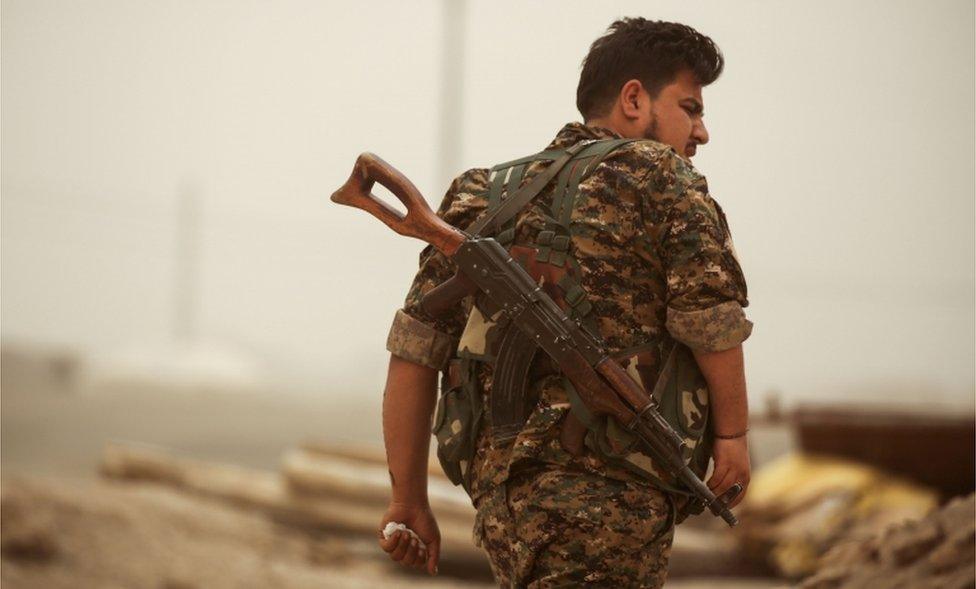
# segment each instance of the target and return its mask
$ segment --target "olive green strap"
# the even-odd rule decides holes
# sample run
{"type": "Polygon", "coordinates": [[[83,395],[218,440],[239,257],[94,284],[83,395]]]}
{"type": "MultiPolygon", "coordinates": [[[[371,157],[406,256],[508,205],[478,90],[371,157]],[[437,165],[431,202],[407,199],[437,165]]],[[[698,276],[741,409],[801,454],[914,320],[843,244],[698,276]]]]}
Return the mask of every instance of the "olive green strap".
{"type": "Polygon", "coordinates": [[[502,199],[502,193],[504,189],[505,180],[508,173],[508,169],[506,169],[496,171],[494,176],[491,181],[489,192],[488,205],[489,209],[498,207],[502,199]]]}
{"type": "Polygon", "coordinates": [[[523,164],[514,167],[509,175],[509,178],[506,189],[506,194],[511,195],[515,194],[519,187],[527,166],[523,164]]]}
{"type": "Polygon", "coordinates": [[[572,212],[574,208],[575,198],[579,188],[579,184],[585,170],[590,168],[591,159],[578,161],[569,179],[568,184],[562,202],[560,216],[558,218],[563,225],[568,227],[571,220],[572,212]]]}
{"type": "Polygon", "coordinates": [[[612,140],[602,140],[591,143],[576,156],[571,168],[566,168],[561,174],[553,200],[553,215],[563,226],[568,227],[571,218],[580,181],[593,170],[608,155],[616,149],[627,143],[634,141],[633,139],[614,139],[612,140]]]}
{"type": "Polygon", "coordinates": [[[499,164],[493,167],[492,171],[504,169],[516,166],[517,165],[530,163],[536,161],[553,161],[566,152],[562,149],[555,149],[553,150],[548,150],[499,164]]]}
{"type": "Polygon", "coordinates": [[[593,160],[586,173],[590,171],[612,152],[625,144],[636,141],[636,139],[626,138],[617,139],[602,141],[595,144],[589,149],[585,153],[581,154],[581,157],[593,156],[593,160]]]}
{"type": "MultiPolygon", "coordinates": [[[[490,188],[488,209],[468,228],[468,232],[474,235],[490,234],[503,226],[543,190],[556,175],[564,172],[557,184],[558,198],[554,196],[554,206],[559,202],[560,210],[564,207],[571,210],[572,202],[563,204],[565,193],[570,192],[575,196],[576,186],[583,175],[594,168],[610,152],[634,139],[616,139],[614,140],[582,141],[564,150],[549,150],[507,162],[491,168],[495,174],[490,188]],[[538,174],[529,184],[514,192],[511,189],[519,183],[525,170],[525,166],[534,161],[544,161],[549,159],[554,160],[546,169],[538,174]],[[591,158],[582,166],[583,161],[574,162],[574,167],[580,167],[580,174],[570,174],[572,170],[565,167],[573,159],[582,160],[591,158]],[[508,198],[502,199],[506,179],[510,180],[508,198]],[[517,182],[513,184],[512,179],[517,172],[517,182]],[[572,191],[566,190],[572,185],[572,191]]],[[[554,211],[557,220],[559,211],[554,211]]]]}
{"type": "MultiPolygon", "coordinates": [[[[520,186],[527,164],[520,164],[511,168],[505,191],[505,195],[514,195],[520,186]]],[[[506,246],[514,240],[515,234],[515,222],[514,217],[503,224],[504,228],[496,234],[496,240],[501,244],[506,246]]]]}
{"type": "Polygon", "coordinates": [[[563,197],[566,192],[571,174],[573,168],[579,164],[578,160],[571,163],[563,168],[556,180],[554,191],[552,197],[552,216],[557,220],[561,218],[561,210],[563,206],[563,197]]]}
{"type": "MultiPolygon", "coordinates": [[[[547,186],[554,176],[581,150],[590,143],[581,142],[565,150],[561,156],[540,173],[528,184],[504,200],[499,200],[497,205],[489,207],[467,230],[471,235],[489,235],[502,226],[520,211],[547,186]]],[[[501,184],[504,180],[504,175],[501,180],[498,176],[506,173],[499,169],[493,182],[489,200],[496,190],[494,185],[499,184],[497,198],[501,197],[501,184]]]]}

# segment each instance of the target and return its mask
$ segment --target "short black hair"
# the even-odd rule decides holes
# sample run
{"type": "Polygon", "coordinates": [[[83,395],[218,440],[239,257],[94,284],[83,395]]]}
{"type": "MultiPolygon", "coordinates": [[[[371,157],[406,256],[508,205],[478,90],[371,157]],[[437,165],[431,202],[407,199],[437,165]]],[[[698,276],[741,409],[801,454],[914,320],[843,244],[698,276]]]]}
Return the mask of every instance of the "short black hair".
{"type": "Polygon", "coordinates": [[[607,115],[622,86],[631,79],[638,79],[652,97],[656,97],[662,88],[673,80],[682,69],[691,70],[700,84],[707,85],[719,78],[724,66],[724,59],[719,49],[711,39],[686,25],[662,21],[652,21],[638,17],[620,19],[611,24],[606,34],[595,40],[583,62],[577,93],[577,106],[585,120],[607,115]]]}

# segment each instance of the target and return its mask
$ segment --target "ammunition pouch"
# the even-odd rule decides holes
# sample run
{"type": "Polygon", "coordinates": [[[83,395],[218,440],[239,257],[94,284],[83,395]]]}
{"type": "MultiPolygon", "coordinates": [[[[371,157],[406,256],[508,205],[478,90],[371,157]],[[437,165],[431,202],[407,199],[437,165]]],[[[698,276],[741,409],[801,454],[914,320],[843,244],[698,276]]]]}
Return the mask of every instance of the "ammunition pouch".
{"type": "Polygon", "coordinates": [[[470,493],[469,474],[483,412],[483,401],[477,378],[473,373],[476,364],[467,359],[456,359],[451,361],[447,370],[442,374],[441,391],[431,432],[437,438],[437,456],[444,472],[454,485],[463,485],[470,493]]]}
{"type": "MultiPolygon", "coordinates": [[[[653,395],[661,415],[672,427],[684,443],[684,461],[699,478],[705,476],[712,451],[713,439],[709,425],[710,407],[708,387],[690,349],[679,343],[674,343],[659,363],[655,361],[656,349],[650,347],[622,352],[614,357],[631,376],[653,395]],[[652,372],[656,363],[661,366],[658,375],[652,372]]],[[[700,513],[704,507],[691,499],[691,493],[672,476],[659,468],[653,458],[640,449],[638,440],[628,431],[611,418],[595,419],[587,413],[571,383],[564,379],[573,412],[589,428],[584,445],[608,463],[622,467],[674,495],[677,521],[681,521],[691,513],[700,513]]]]}

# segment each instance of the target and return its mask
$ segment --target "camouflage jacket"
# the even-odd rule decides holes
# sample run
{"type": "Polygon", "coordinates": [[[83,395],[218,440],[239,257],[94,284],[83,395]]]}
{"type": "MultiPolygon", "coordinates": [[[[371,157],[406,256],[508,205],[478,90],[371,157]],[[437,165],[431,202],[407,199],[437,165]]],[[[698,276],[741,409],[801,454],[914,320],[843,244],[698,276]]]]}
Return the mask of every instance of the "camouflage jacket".
{"type": "MultiPolygon", "coordinates": [[[[656,374],[663,350],[676,340],[695,350],[717,351],[734,347],[750,335],[752,327],[742,308],[748,305],[746,284],[734,250],[727,222],[719,205],[709,196],[705,178],[671,147],[648,139],[629,143],[608,155],[580,184],[571,220],[573,227],[572,253],[581,267],[580,282],[592,304],[598,328],[613,354],[622,355],[633,350],[651,350],[644,368],[656,374]]],[[[557,425],[570,406],[559,378],[548,377],[532,384],[540,400],[513,445],[493,449],[484,423],[473,463],[472,498],[476,501],[486,490],[505,481],[512,466],[524,461],[538,461],[580,468],[622,480],[639,482],[631,472],[604,462],[590,452],[573,458],[559,446],[557,425]]],[[[409,290],[403,310],[397,311],[386,347],[392,354],[441,370],[455,353],[471,307],[470,299],[449,316],[437,319],[427,316],[418,305],[424,294],[453,275],[455,266],[430,246],[420,254],[420,268],[409,290]]],[[[468,227],[486,207],[490,170],[477,167],[455,178],[438,210],[438,215],[459,229],[468,227]]],[[[532,244],[540,227],[541,211],[551,203],[551,186],[517,217],[515,244],[532,244]]],[[[546,149],[565,148],[584,140],[619,137],[611,131],[570,122],[546,149]]],[[[490,366],[486,366],[480,379],[487,398],[491,384],[490,366]]],[[[521,182],[528,183],[544,164],[532,164],[521,182]]]]}

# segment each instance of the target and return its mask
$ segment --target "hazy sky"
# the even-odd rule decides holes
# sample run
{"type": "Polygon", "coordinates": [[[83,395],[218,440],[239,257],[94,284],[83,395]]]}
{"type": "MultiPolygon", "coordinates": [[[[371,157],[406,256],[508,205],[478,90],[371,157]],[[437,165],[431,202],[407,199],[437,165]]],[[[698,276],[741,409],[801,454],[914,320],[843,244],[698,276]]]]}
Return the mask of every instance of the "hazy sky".
{"type": "Polygon", "coordinates": [[[579,118],[574,106],[580,61],[591,43],[616,16],[635,15],[684,22],[713,37],[727,57],[726,73],[704,93],[711,143],[694,160],[729,219],[749,285],[754,334],[746,345],[750,388],[757,403],[768,390],[780,390],[788,401],[847,398],[971,401],[974,388],[974,84],[974,12],[972,2],[487,2],[174,2],[5,0],[2,6],[2,332],[4,340],[66,345],[98,353],[169,349],[188,323],[196,340],[251,360],[267,380],[321,394],[378,395],[385,374],[385,334],[416,267],[420,243],[397,236],[365,213],[332,205],[327,196],[345,179],[358,152],[372,150],[407,174],[436,205],[454,173],[539,151],[565,122],[579,118]],[[196,225],[180,230],[180,200],[197,203],[196,225]],[[196,253],[192,267],[178,266],[180,242],[196,253]]]}

